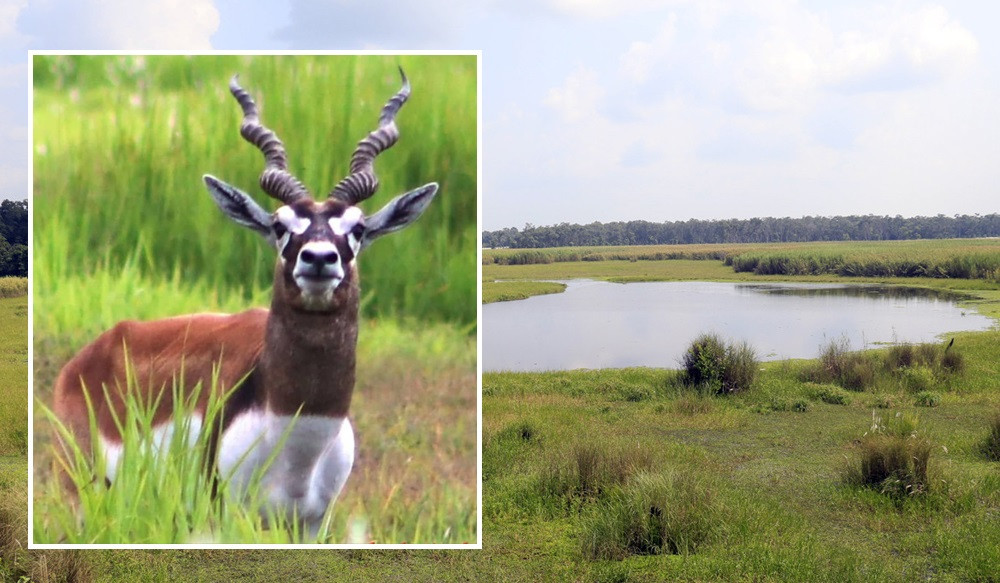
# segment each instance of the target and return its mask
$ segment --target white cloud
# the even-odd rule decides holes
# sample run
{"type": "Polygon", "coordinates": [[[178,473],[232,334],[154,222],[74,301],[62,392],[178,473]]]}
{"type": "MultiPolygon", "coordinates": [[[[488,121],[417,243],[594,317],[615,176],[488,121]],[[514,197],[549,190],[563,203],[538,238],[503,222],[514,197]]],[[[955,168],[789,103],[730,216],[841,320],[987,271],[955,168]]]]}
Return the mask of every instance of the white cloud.
{"type": "Polygon", "coordinates": [[[658,34],[651,41],[635,41],[631,43],[628,49],[621,57],[621,67],[625,77],[635,83],[642,83],[648,80],[652,69],[667,57],[676,37],[676,14],[672,13],[661,26],[658,34]]]}
{"type": "Polygon", "coordinates": [[[0,0],[0,39],[6,41],[17,38],[19,34],[16,29],[16,22],[19,15],[23,8],[27,7],[27,0],[0,0]]]}
{"type": "MultiPolygon", "coordinates": [[[[394,2],[390,0],[329,0],[320,2],[313,0],[290,0],[289,23],[275,33],[275,37],[298,49],[355,49],[359,48],[388,49],[442,48],[449,47],[455,32],[472,21],[467,3],[456,3],[445,0],[425,0],[421,2],[394,2]]],[[[480,47],[461,47],[472,49],[480,47]]]]}
{"type": "Polygon", "coordinates": [[[878,11],[862,29],[854,29],[843,32],[827,55],[824,64],[824,81],[830,86],[856,91],[895,89],[902,89],[937,80],[964,69],[975,60],[978,53],[978,42],[973,34],[950,16],[944,8],[939,6],[928,6],[912,11],[878,11]]]}
{"type": "Polygon", "coordinates": [[[116,49],[131,50],[164,49],[202,50],[211,48],[210,37],[219,28],[220,14],[211,0],[152,0],[141,2],[130,0],[40,0],[29,4],[21,12],[17,27],[31,38],[30,43],[33,48],[62,49],[116,49]]]}
{"type": "Polygon", "coordinates": [[[619,58],[619,74],[626,83],[641,85],[658,76],[687,93],[693,99],[715,99],[728,109],[762,112],[807,111],[823,93],[831,91],[859,93],[908,89],[940,81],[966,69],[978,56],[978,42],[973,34],[939,5],[914,8],[899,4],[877,10],[868,6],[849,12],[850,18],[834,20],[794,2],[775,1],[733,7],[718,4],[667,15],[653,35],[630,42],[619,58]]]}
{"type": "Polygon", "coordinates": [[[569,75],[561,88],[551,88],[543,102],[556,110],[563,120],[570,122],[575,122],[598,115],[597,110],[606,92],[598,80],[596,72],[583,66],[579,66],[577,70],[569,75]]]}
{"type": "Polygon", "coordinates": [[[580,18],[595,19],[605,19],[617,17],[630,12],[654,11],[662,8],[670,3],[666,0],[547,0],[543,3],[552,10],[562,15],[580,18]]]}

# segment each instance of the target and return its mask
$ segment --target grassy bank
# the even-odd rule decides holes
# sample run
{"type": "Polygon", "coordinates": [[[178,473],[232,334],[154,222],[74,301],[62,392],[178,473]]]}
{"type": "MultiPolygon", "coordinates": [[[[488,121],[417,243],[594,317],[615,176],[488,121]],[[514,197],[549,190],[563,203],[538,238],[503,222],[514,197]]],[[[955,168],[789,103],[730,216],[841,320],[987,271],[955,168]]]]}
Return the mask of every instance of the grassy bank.
{"type": "MultiPolygon", "coordinates": [[[[994,265],[1000,265],[1000,239],[940,240],[885,242],[834,242],[757,245],[685,245],[540,249],[536,250],[488,249],[483,250],[483,302],[496,301],[512,280],[527,282],[533,280],[590,278],[622,283],[644,281],[775,281],[874,283],[930,287],[973,292],[989,305],[1000,298],[994,265]]],[[[524,286],[522,296],[527,297],[532,289],[524,286]]],[[[994,308],[987,305],[981,310],[987,313],[994,308]]]]}

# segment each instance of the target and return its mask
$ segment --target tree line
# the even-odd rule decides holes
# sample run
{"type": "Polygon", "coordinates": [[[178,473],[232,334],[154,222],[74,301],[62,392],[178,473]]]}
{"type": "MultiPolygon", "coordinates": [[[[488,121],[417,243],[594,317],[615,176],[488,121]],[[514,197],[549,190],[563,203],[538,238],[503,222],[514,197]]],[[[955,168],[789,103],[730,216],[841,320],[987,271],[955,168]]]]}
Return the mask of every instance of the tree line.
{"type": "Polygon", "coordinates": [[[746,219],[670,221],[659,223],[638,220],[606,223],[594,222],[586,225],[563,223],[551,226],[536,226],[527,223],[523,229],[512,228],[483,232],[482,245],[488,248],[531,248],[577,246],[608,246],[631,245],[839,241],[843,240],[860,241],[992,237],[1000,237],[1000,213],[987,215],[921,216],[908,218],[870,215],[854,216],[783,218],[770,217],[746,219]]]}
{"type": "Polygon", "coordinates": [[[4,200],[0,205],[0,276],[14,276],[27,277],[28,273],[28,205],[27,200],[4,200]]]}

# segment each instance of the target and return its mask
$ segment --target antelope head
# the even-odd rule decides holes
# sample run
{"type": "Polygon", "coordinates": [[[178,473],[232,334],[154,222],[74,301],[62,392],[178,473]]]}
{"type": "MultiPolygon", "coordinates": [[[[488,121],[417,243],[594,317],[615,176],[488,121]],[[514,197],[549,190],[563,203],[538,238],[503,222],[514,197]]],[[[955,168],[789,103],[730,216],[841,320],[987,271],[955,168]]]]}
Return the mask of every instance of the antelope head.
{"type": "Polygon", "coordinates": [[[205,175],[204,180],[215,202],[230,219],[261,234],[276,248],[278,255],[275,277],[275,296],[295,308],[310,311],[332,311],[343,304],[337,298],[341,290],[357,283],[356,257],[375,239],[409,225],[421,215],[437,191],[438,184],[430,183],[396,197],[375,213],[367,216],[357,205],[374,194],[379,185],[373,166],[376,157],[398,141],[399,133],[394,120],[397,113],[410,95],[410,84],[400,68],[402,87],[383,107],[376,129],[359,142],[351,157],[349,174],[334,186],[325,200],[316,201],[302,183],[288,171],[284,145],[274,132],[261,124],[256,104],[234,76],[228,85],[244,114],[239,134],[263,153],[266,164],[258,182],[263,191],[282,204],[272,213],[268,213],[245,192],[210,175],[205,175]]]}

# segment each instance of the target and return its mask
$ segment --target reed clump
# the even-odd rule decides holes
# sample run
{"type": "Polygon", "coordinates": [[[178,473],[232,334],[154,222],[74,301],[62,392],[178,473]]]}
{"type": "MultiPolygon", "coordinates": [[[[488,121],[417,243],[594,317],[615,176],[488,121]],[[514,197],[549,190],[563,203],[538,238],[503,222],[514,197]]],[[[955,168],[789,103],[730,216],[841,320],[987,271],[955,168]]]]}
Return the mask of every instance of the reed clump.
{"type": "Polygon", "coordinates": [[[851,485],[872,489],[891,497],[899,499],[926,494],[932,488],[929,473],[931,455],[935,448],[933,444],[917,431],[918,419],[915,415],[899,413],[887,418],[873,412],[871,427],[857,444],[855,460],[844,469],[844,481],[851,485]]]}
{"type": "Polygon", "coordinates": [[[892,389],[901,389],[912,394],[930,393],[947,386],[965,370],[964,358],[952,341],[945,347],[932,343],[894,345],[883,351],[852,351],[846,338],[831,342],[823,348],[817,364],[805,371],[803,380],[818,383],[831,383],[852,391],[874,390],[879,388],[892,389]]]}
{"type": "Polygon", "coordinates": [[[995,461],[1000,461],[1000,411],[996,411],[990,422],[990,431],[982,445],[983,454],[989,459],[995,461]]]}
{"type": "Polygon", "coordinates": [[[635,447],[615,447],[594,443],[577,443],[572,447],[567,455],[562,452],[551,461],[541,478],[541,490],[548,495],[562,499],[568,507],[575,507],[579,502],[598,499],[610,492],[613,488],[623,485],[635,474],[652,468],[654,460],[651,450],[635,447]]]}
{"type": "Polygon", "coordinates": [[[632,555],[685,555],[694,553],[717,533],[721,515],[721,508],[713,489],[689,473],[667,471],[659,473],[641,473],[627,484],[615,490],[606,502],[584,520],[582,537],[583,554],[589,559],[620,560],[632,555]]]}

